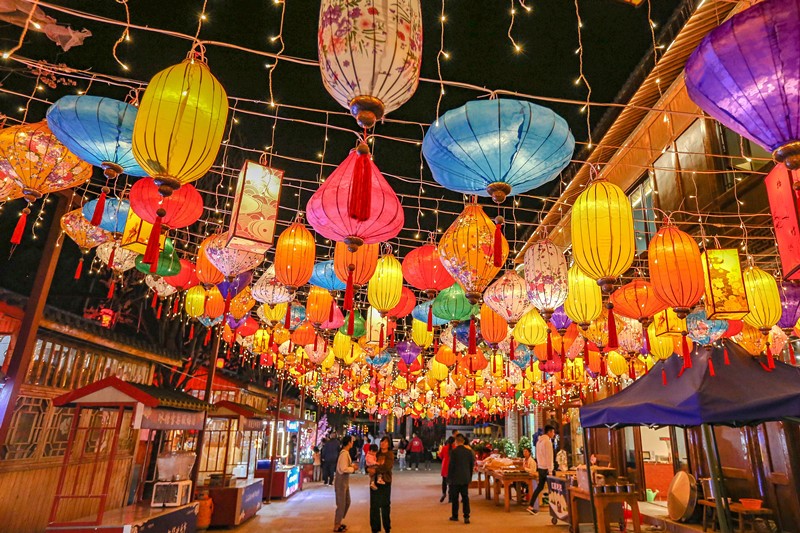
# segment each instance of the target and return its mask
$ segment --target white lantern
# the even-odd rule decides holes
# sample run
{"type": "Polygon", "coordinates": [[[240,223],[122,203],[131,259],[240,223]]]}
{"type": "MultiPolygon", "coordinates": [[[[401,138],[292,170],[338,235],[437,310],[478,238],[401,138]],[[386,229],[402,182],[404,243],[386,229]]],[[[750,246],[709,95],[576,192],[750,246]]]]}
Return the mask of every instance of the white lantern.
{"type": "Polygon", "coordinates": [[[524,272],[528,287],[528,297],[534,306],[539,309],[543,317],[548,320],[554,310],[564,303],[567,297],[568,287],[568,267],[564,255],[554,243],[547,238],[533,243],[524,254],[524,272]]]}

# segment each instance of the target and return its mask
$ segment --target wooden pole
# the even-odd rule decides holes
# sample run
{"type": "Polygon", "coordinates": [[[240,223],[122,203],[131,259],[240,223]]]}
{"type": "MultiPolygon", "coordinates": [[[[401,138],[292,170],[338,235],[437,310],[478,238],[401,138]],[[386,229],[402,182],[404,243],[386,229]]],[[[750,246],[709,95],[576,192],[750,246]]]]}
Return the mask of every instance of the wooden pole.
{"type": "Polygon", "coordinates": [[[26,304],[25,311],[7,370],[7,378],[0,392],[0,444],[5,443],[9,432],[17,398],[31,362],[36,342],[38,328],[40,323],[62,247],[58,243],[61,234],[60,219],[67,212],[68,202],[64,196],[55,194],[51,196],[55,201],[53,216],[47,235],[31,293],[26,304]]]}
{"type": "MultiPolygon", "coordinates": [[[[594,483],[592,469],[590,447],[589,445],[591,432],[590,428],[584,428],[584,454],[588,480],[589,499],[592,516],[593,526],[595,532],[599,531],[597,514],[595,506],[594,487],[594,483]]],[[[573,517],[573,520],[577,523],[579,523],[579,517],[573,517]]],[[[603,526],[603,530],[605,530],[605,526],[603,526]]]]}
{"type": "Polygon", "coordinates": [[[271,432],[270,445],[271,450],[270,457],[270,468],[267,494],[268,494],[267,502],[271,502],[274,475],[276,468],[276,445],[278,424],[283,401],[284,391],[284,379],[282,376],[279,383],[279,388],[277,404],[271,432]]]}
{"type": "MultiPolygon", "coordinates": [[[[211,403],[212,392],[216,369],[216,360],[218,355],[222,334],[218,331],[213,340],[211,353],[207,373],[207,381],[203,398],[206,403],[211,403]]],[[[208,411],[205,411],[204,418],[203,428],[198,434],[195,450],[197,459],[192,470],[192,483],[196,494],[198,487],[197,481],[199,476],[200,464],[205,441],[205,430],[208,419],[208,411]]]]}
{"type": "Polygon", "coordinates": [[[701,426],[705,443],[703,449],[709,466],[710,474],[710,481],[714,495],[715,507],[720,527],[721,533],[731,533],[733,530],[731,516],[724,485],[724,480],[721,468],[719,462],[719,454],[713,428],[706,423],[701,426]]]}

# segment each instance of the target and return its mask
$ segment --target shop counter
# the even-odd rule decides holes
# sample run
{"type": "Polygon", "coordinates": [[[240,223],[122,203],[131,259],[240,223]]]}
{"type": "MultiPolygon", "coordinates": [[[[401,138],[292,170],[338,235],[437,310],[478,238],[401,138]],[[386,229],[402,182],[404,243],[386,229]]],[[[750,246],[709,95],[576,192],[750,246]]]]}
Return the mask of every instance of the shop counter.
{"type": "Polygon", "coordinates": [[[101,522],[96,525],[86,525],[94,522],[94,516],[75,520],[70,523],[48,526],[45,531],[54,533],[59,532],[82,533],[128,533],[132,531],[178,531],[182,533],[196,533],[197,503],[192,502],[186,505],[175,507],[153,507],[143,504],[133,505],[106,511],[103,515],[101,522]]]}
{"type": "Polygon", "coordinates": [[[272,488],[268,487],[270,476],[270,472],[269,468],[263,469],[256,469],[254,476],[264,480],[263,496],[264,500],[275,498],[281,499],[288,498],[302,488],[302,483],[299,465],[292,467],[280,467],[275,470],[272,481],[272,488]]]}
{"type": "Polygon", "coordinates": [[[262,506],[263,479],[241,479],[235,481],[232,485],[225,487],[205,487],[214,504],[214,508],[211,519],[211,526],[223,526],[230,527],[238,525],[255,515],[262,506]]]}

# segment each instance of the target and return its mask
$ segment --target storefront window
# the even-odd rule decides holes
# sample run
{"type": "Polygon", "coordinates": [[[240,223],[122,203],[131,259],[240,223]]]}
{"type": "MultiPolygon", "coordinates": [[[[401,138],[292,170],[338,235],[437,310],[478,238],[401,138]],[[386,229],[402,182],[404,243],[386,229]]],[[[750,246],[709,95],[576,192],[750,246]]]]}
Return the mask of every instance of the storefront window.
{"type": "Polygon", "coordinates": [[[646,251],[650,240],[656,231],[655,216],[653,198],[653,182],[652,177],[649,172],[644,175],[639,184],[635,186],[629,194],[629,199],[633,209],[636,250],[637,255],[646,251]]]}
{"type": "Polygon", "coordinates": [[[723,175],[723,180],[726,190],[732,188],[737,179],[742,180],[747,173],[760,171],[772,161],[771,154],[758,145],[743,137],[728,128],[717,123],[717,133],[719,140],[722,158],[720,158],[722,169],[730,171],[723,175]]]}

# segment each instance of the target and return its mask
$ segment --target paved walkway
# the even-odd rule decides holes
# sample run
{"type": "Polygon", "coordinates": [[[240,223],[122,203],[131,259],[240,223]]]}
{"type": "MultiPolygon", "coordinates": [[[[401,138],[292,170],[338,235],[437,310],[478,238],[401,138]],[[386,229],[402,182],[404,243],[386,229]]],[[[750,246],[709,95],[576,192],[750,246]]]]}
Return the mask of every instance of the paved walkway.
{"type": "MultiPolygon", "coordinates": [[[[476,489],[469,492],[472,509],[470,525],[448,521],[450,511],[449,502],[439,503],[441,480],[437,471],[427,471],[395,472],[392,490],[392,529],[394,533],[421,533],[447,531],[454,533],[472,531],[476,533],[515,533],[519,532],[568,533],[569,527],[562,523],[553,527],[549,514],[546,510],[534,516],[526,512],[524,506],[512,505],[511,513],[505,513],[502,506],[495,506],[494,502],[485,500],[483,494],[479,497],[476,489]]],[[[260,533],[268,531],[315,533],[332,531],[335,505],[333,488],[314,483],[307,485],[306,489],[286,501],[276,501],[264,506],[256,517],[236,529],[236,533],[260,533]]],[[[349,533],[370,533],[369,520],[369,490],[366,475],[351,475],[351,494],[352,504],[345,522],[349,533]]]]}

